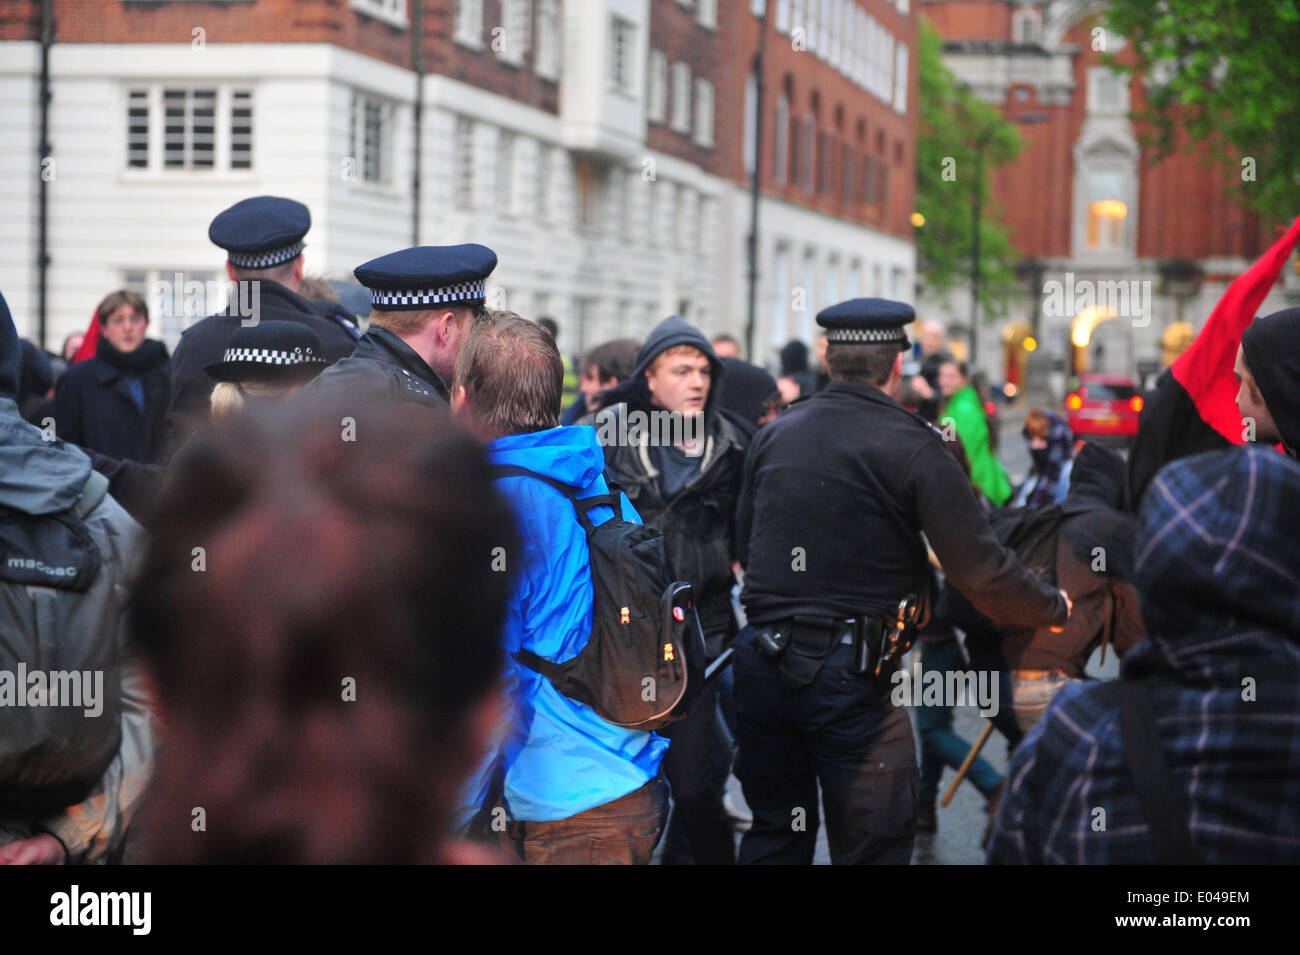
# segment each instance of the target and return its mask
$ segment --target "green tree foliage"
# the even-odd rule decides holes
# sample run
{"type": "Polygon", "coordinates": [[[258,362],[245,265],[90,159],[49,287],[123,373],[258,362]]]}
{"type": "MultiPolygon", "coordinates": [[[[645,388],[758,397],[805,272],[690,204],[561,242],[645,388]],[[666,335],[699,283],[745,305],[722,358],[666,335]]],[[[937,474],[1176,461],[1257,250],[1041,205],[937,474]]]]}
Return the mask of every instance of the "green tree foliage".
{"type": "Polygon", "coordinates": [[[1000,210],[990,200],[989,171],[1015,158],[1022,144],[1016,126],[1001,120],[1001,112],[964,87],[942,61],[943,38],[925,17],[920,19],[919,113],[916,209],[925,217],[925,224],[916,231],[918,270],[923,290],[937,298],[957,287],[968,286],[971,271],[973,200],[977,188],[981,195],[981,314],[986,320],[1003,316],[1018,287],[1013,269],[1019,255],[1010,242],[1008,228],[999,222],[1000,210]],[[982,134],[986,134],[983,175],[976,183],[976,145],[982,134]]]}
{"type": "Polygon", "coordinates": [[[1115,68],[1143,78],[1147,105],[1133,116],[1152,130],[1147,139],[1165,157],[1181,145],[1212,144],[1238,189],[1239,200],[1259,211],[1266,221],[1289,220],[1300,208],[1300,56],[1300,11],[1295,0],[1112,0],[1104,17],[1105,26],[1128,40],[1137,62],[1117,64],[1114,50],[1107,51],[1107,61],[1115,68]]]}

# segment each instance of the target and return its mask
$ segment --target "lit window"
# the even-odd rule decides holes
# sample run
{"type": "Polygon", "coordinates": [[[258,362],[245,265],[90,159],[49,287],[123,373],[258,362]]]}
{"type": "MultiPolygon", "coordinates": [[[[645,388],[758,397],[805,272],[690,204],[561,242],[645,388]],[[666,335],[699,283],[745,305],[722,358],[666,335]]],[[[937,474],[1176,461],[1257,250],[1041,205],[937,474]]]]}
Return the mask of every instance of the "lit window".
{"type": "Polygon", "coordinates": [[[1124,197],[1124,174],[1116,169],[1092,169],[1087,172],[1087,226],[1086,237],[1087,249],[1095,251],[1115,251],[1125,248],[1125,227],[1128,210],[1124,197]]]}

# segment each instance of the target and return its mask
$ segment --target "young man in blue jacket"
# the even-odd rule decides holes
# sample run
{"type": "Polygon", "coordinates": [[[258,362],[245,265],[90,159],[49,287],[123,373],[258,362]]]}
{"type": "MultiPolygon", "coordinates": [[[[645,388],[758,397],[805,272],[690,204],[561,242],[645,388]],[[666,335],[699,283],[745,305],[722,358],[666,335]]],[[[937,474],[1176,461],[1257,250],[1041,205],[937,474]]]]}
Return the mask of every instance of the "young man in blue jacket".
{"type": "MultiPolygon", "coordinates": [[[[521,543],[519,552],[502,555],[516,578],[504,625],[506,697],[511,708],[505,735],[468,788],[461,817],[465,823],[491,796],[493,776],[501,779],[500,803],[509,817],[509,829],[523,862],[531,864],[647,864],[663,830],[669,789],[659,770],[669,742],[652,732],[628,730],[605,721],[588,706],[560,694],[547,678],[517,663],[513,654],[523,648],[554,662],[570,660],[586,646],[592,630],[593,589],[587,541],[570,500],[546,482],[525,476],[499,477],[497,486],[514,505],[521,543]]],[[[593,428],[558,426],[564,369],[555,343],[542,328],[512,313],[496,313],[475,326],[456,362],[452,396],[453,412],[483,441],[492,464],[526,468],[575,488],[582,497],[609,493],[603,476],[604,456],[593,428]]],[[[603,506],[590,514],[596,526],[614,515],[603,506]]],[[[624,497],[623,518],[640,524],[640,518],[624,497]]]]}

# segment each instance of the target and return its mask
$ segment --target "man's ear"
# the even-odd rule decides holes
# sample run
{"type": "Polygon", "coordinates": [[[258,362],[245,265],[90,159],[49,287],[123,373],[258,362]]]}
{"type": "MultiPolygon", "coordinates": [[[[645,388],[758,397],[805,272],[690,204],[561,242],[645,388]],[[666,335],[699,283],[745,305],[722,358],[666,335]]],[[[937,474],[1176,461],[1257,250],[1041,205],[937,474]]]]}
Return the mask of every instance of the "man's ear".
{"type": "Polygon", "coordinates": [[[901,379],[902,375],[903,357],[904,353],[900,350],[895,358],[893,367],[891,372],[891,376],[901,379]]]}
{"type": "Polygon", "coordinates": [[[228,260],[226,263],[226,271],[229,278],[232,283],[238,283],[238,279],[234,265],[228,260]]]}
{"type": "Polygon", "coordinates": [[[300,254],[295,260],[294,270],[293,275],[294,281],[300,285],[303,279],[305,270],[304,257],[300,254]]]}

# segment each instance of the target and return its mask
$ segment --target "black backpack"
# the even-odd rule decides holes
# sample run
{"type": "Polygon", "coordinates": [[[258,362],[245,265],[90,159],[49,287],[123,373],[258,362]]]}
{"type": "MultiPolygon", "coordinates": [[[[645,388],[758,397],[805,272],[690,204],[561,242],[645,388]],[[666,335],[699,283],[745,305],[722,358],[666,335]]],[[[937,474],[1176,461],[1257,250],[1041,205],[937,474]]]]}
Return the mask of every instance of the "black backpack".
{"type": "Polygon", "coordinates": [[[622,518],[620,487],[609,481],[609,493],[579,499],[575,489],[550,477],[520,467],[500,466],[493,468],[495,476],[526,476],[545,482],[568,498],[587,537],[593,585],[593,625],[589,642],[573,659],[557,664],[523,648],[514,655],[521,664],[545,676],[563,695],[590,706],[600,717],[616,725],[639,730],[656,730],[685,717],[704,686],[705,646],[690,583],[674,581],[661,532],[647,525],[630,523],[622,518]],[[597,506],[609,506],[615,516],[595,527],[589,513],[597,506]]]}
{"type": "Polygon", "coordinates": [[[999,542],[1016,553],[1020,563],[1039,580],[1052,586],[1057,587],[1056,561],[1060,530],[1063,519],[1091,510],[1093,505],[1062,502],[1038,508],[1020,507],[994,510],[988,516],[988,520],[999,542]]]}

